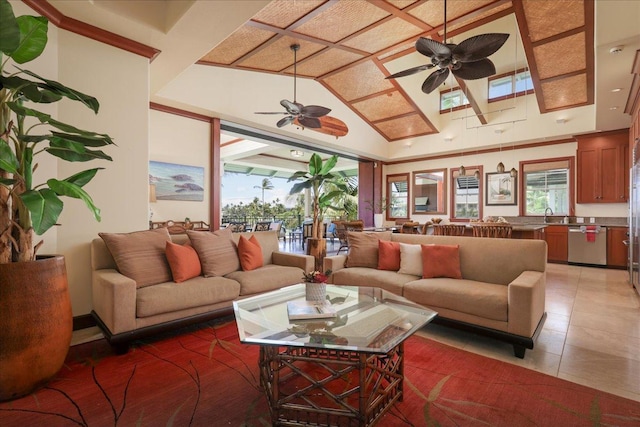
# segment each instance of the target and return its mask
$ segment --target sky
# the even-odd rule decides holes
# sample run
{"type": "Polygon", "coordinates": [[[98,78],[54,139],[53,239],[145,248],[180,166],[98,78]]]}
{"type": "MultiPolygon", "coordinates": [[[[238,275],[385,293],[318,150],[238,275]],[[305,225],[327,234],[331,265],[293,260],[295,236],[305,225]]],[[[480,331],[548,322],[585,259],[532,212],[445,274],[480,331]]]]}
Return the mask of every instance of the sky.
{"type": "MultiPolygon", "coordinates": [[[[262,193],[261,188],[254,188],[254,186],[261,187],[262,181],[265,177],[261,176],[225,173],[222,179],[222,185],[221,202],[222,206],[229,204],[249,203],[256,197],[261,201],[262,193]]],[[[274,190],[265,190],[264,197],[265,203],[270,202],[274,202],[276,198],[287,207],[293,207],[295,204],[295,195],[291,200],[287,200],[289,192],[294,183],[282,178],[269,178],[274,187],[274,190]]]]}

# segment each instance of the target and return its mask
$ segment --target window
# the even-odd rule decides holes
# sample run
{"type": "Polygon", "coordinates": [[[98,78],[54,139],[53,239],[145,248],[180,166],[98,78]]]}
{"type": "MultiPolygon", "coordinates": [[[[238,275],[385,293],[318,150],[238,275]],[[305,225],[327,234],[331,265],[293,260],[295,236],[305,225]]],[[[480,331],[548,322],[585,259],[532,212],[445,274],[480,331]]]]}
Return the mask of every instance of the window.
{"type": "Polygon", "coordinates": [[[500,75],[498,76],[490,77],[488,82],[489,86],[488,92],[489,94],[489,102],[493,102],[506,99],[514,96],[533,93],[533,85],[530,73],[528,70],[518,70],[520,71],[500,75]]]}
{"type": "Polygon", "coordinates": [[[482,166],[475,166],[471,167],[467,167],[465,175],[460,175],[459,169],[452,169],[451,176],[451,220],[476,220],[482,218],[482,184],[481,179],[477,178],[483,176],[482,166]]]}
{"type": "Polygon", "coordinates": [[[440,92],[440,113],[443,113],[460,109],[469,104],[469,102],[467,98],[461,89],[458,88],[440,92]]]}
{"type": "Polygon", "coordinates": [[[573,185],[573,158],[561,158],[557,159],[548,159],[532,162],[521,162],[520,169],[521,169],[524,200],[523,206],[521,206],[521,215],[536,216],[542,216],[547,208],[551,209],[554,215],[573,215],[573,200],[571,196],[573,185]]]}
{"type": "Polygon", "coordinates": [[[413,213],[446,214],[445,202],[446,204],[446,183],[447,169],[436,169],[434,170],[426,170],[413,172],[413,213]]]}
{"type": "Polygon", "coordinates": [[[391,206],[387,214],[387,219],[405,219],[409,218],[409,212],[408,208],[409,204],[409,174],[387,175],[387,192],[391,206]]]}

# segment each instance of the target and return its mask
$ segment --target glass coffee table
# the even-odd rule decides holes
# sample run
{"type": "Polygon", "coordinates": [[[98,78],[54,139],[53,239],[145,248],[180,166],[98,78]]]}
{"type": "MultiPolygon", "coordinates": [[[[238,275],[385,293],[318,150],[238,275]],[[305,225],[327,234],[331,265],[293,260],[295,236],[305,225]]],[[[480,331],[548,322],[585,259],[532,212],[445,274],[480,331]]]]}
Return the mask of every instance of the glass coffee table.
{"type": "Polygon", "coordinates": [[[336,316],[328,319],[289,320],[287,302],[305,300],[305,284],[300,284],[233,302],[234,310],[241,343],[260,345],[259,367],[261,384],[268,399],[273,425],[296,426],[307,424],[328,425],[369,426],[375,424],[396,401],[402,400],[404,373],[404,341],[436,316],[436,312],[418,305],[402,297],[378,288],[327,285],[327,298],[336,311],[336,316]]]}

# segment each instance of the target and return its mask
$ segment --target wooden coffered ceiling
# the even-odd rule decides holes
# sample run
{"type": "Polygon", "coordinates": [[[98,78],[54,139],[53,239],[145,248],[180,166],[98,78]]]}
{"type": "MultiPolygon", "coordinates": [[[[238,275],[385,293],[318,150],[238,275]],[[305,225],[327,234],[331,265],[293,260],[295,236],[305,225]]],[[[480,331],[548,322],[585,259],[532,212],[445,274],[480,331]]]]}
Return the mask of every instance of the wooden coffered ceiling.
{"type": "MultiPolygon", "coordinates": [[[[384,80],[390,73],[384,64],[413,53],[415,41],[419,36],[442,40],[444,9],[444,0],[308,0],[302,1],[274,0],[197,62],[201,64],[260,72],[293,75],[293,56],[288,46],[299,43],[297,72],[299,76],[317,80],[389,141],[437,133],[437,129],[408,93],[394,80],[384,80]]],[[[452,37],[511,14],[515,15],[528,65],[530,69],[539,108],[542,113],[594,103],[594,0],[447,0],[447,36],[452,37]]],[[[486,94],[471,93],[470,100],[476,114],[481,114],[475,99],[486,98],[486,94]]],[[[429,59],[423,56],[419,64],[426,63],[429,59]]]]}

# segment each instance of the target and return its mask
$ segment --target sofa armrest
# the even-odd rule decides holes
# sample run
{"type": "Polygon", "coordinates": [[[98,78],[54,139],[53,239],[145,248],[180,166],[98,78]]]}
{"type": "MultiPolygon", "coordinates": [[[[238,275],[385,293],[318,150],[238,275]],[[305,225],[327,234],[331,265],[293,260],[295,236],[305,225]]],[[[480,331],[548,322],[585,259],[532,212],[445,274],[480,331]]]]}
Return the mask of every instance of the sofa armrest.
{"type": "Polygon", "coordinates": [[[521,336],[532,337],[545,311],[545,296],[546,276],[545,272],[533,271],[524,271],[513,281],[508,286],[508,332],[521,336]]]}
{"type": "Polygon", "coordinates": [[[130,331],[136,329],[136,282],[113,269],[101,269],[92,272],[93,309],[110,331],[114,334],[130,331]]]}
{"type": "MultiPolygon", "coordinates": [[[[344,268],[345,268],[347,257],[347,255],[336,255],[334,256],[325,257],[323,261],[323,267],[324,271],[331,270],[332,273],[344,268]]],[[[333,283],[332,277],[329,277],[329,283],[333,283]]]]}
{"type": "Polygon", "coordinates": [[[309,255],[295,254],[277,251],[273,251],[272,256],[273,264],[285,266],[297,267],[301,269],[305,272],[310,272],[314,270],[315,261],[314,257],[309,255]]]}

